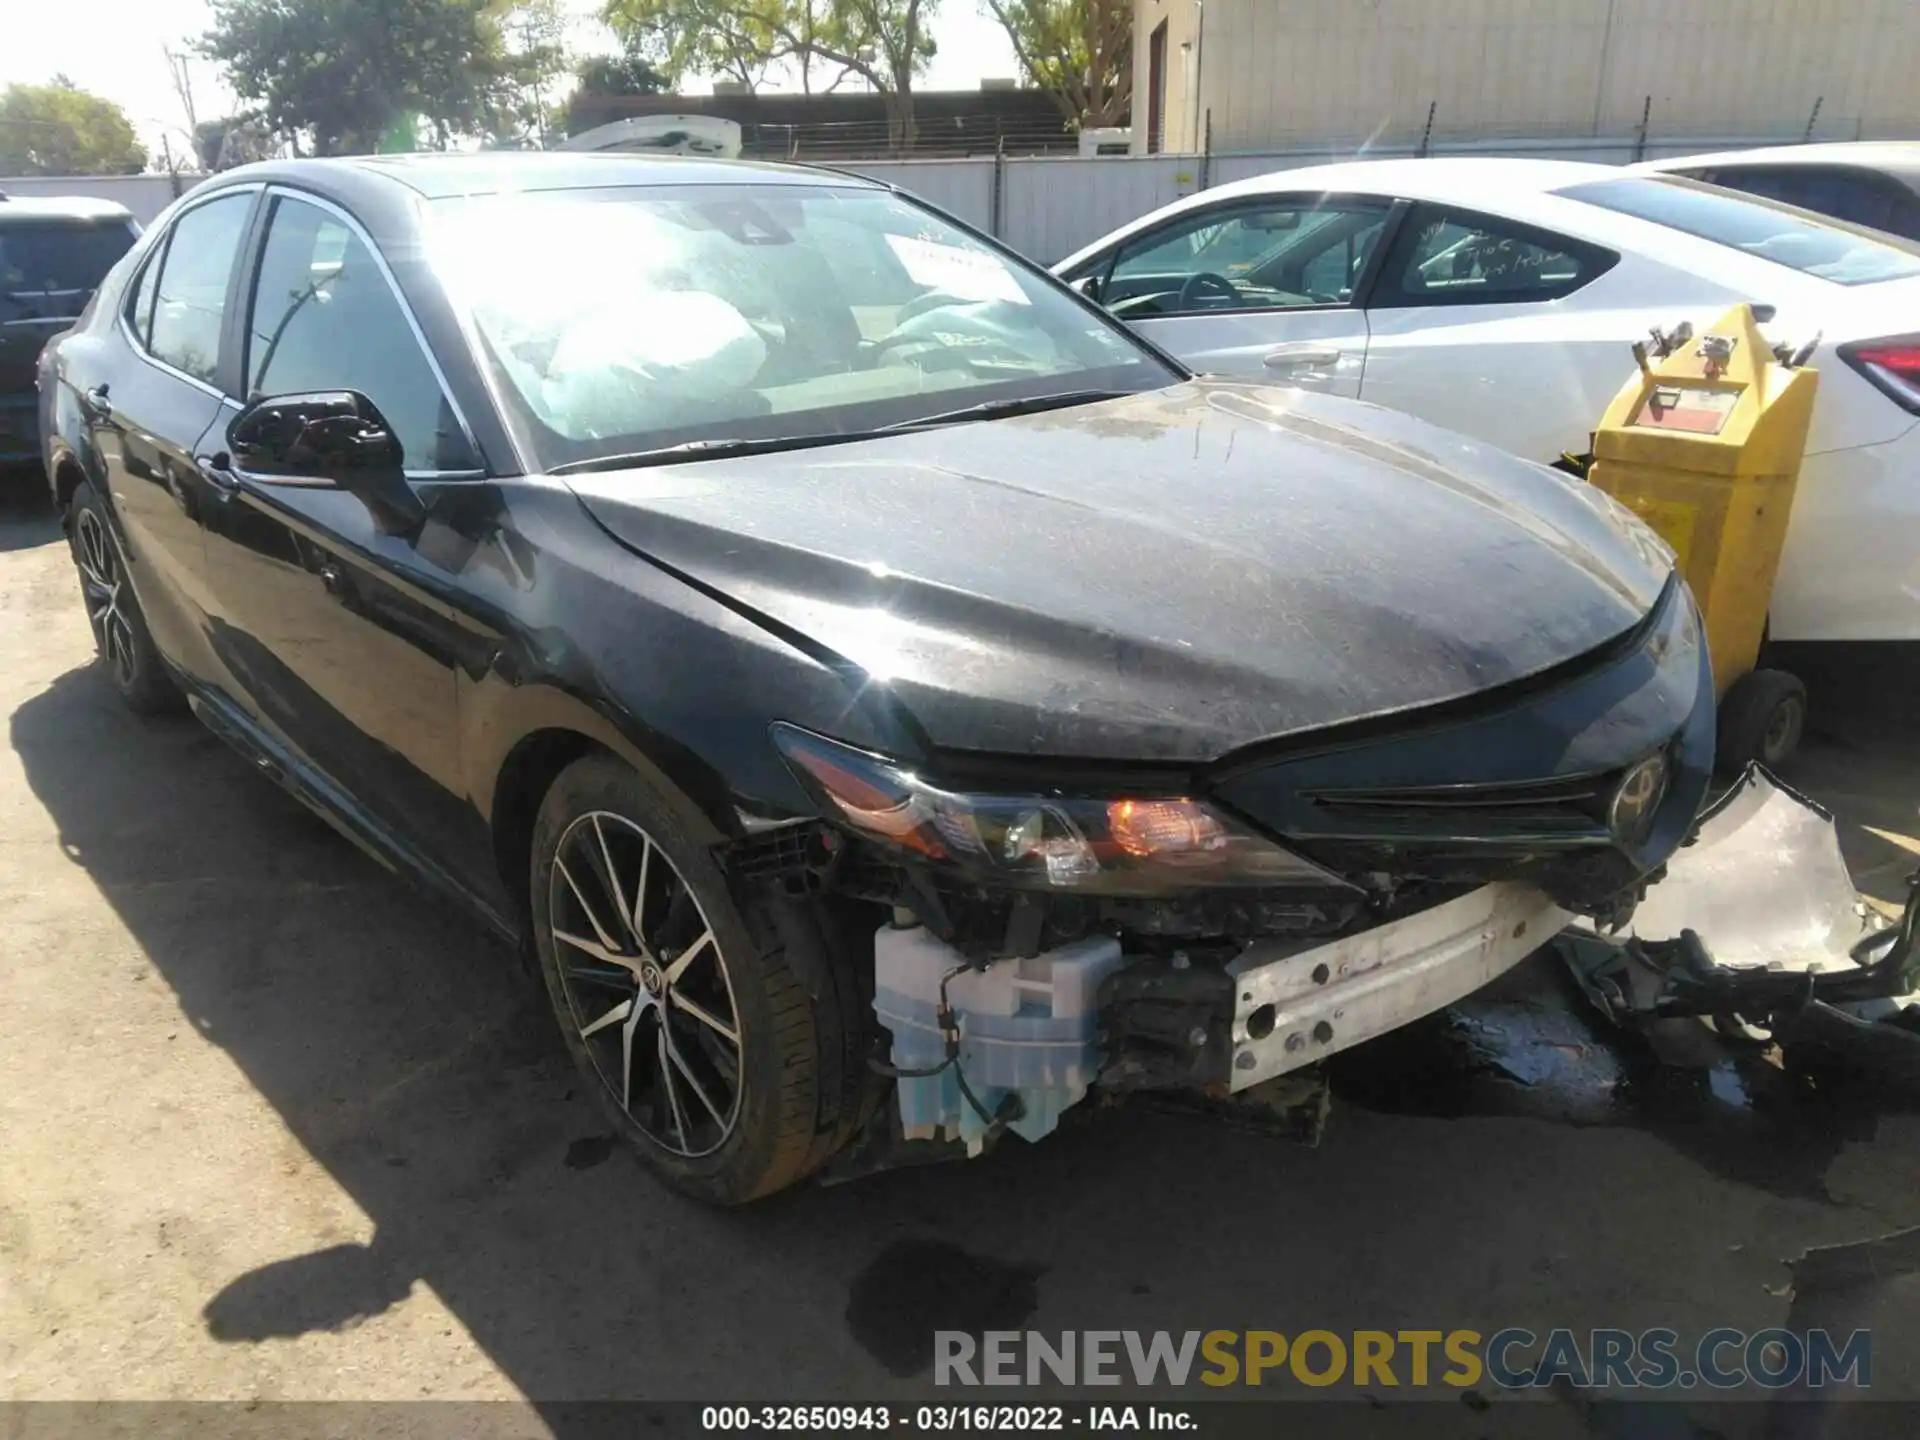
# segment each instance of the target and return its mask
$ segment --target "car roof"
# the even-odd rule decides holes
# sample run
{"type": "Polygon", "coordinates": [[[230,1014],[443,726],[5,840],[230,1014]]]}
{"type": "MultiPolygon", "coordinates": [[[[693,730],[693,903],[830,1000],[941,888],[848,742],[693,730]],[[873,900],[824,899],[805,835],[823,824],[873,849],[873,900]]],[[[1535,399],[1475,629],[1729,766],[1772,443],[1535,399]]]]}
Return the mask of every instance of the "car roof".
{"type": "Polygon", "coordinates": [[[87,196],[27,196],[7,195],[0,190],[0,225],[10,220],[68,219],[92,221],[99,220],[132,220],[131,212],[125,207],[114,202],[87,196]]]}
{"type": "Polygon", "coordinates": [[[360,179],[385,180],[432,199],[507,191],[534,191],[637,186],[716,185],[748,183],[799,186],[876,186],[871,179],[813,167],[760,161],[721,160],[689,156],[611,152],[495,152],[376,155],[345,158],[268,161],[223,173],[221,180],[284,180],[297,183],[328,179],[347,184],[360,179]]]}
{"type": "Polygon", "coordinates": [[[1861,141],[1775,146],[1697,154],[1646,162],[1634,169],[1664,171],[1707,165],[1734,166],[1745,164],[1814,164],[1851,166],[1901,173],[1920,172],[1920,142],[1886,141],[1861,141]]]}

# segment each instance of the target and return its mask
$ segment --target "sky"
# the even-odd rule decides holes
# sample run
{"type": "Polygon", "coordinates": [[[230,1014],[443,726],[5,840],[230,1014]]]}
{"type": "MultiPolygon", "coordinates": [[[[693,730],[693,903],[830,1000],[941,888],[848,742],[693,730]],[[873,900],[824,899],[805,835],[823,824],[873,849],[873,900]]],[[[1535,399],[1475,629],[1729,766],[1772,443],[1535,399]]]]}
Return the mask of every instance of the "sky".
{"type": "MultiPolygon", "coordinates": [[[[211,21],[208,0],[0,0],[0,8],[8,9],[0,55],[0,87],[16,82],[40,84],[63,72],[78,86],[120,103],[158,161],[163,136],[179,151],[187,148],[188,119],[171,80],[164,49],[185,50],[184,41],[205,31],[211,21]],[[98,43],[103,34],[114,37],[111,46],[98,43]]],[[[983,76],[1014,76],[1018,70],[1004,34],[976,0],[939,0],[932,29],[939,51],[922,87],[974,89],[983,76]]],[[[228,114],[237,105],[213,64],[193,56],[188,63],[196,109],[202,119],[228,114]]],[[[606,48],[604,34],[592,18],[601,0],[561,0],[573,19],[572,43],[582,50],[606,48]]]]}

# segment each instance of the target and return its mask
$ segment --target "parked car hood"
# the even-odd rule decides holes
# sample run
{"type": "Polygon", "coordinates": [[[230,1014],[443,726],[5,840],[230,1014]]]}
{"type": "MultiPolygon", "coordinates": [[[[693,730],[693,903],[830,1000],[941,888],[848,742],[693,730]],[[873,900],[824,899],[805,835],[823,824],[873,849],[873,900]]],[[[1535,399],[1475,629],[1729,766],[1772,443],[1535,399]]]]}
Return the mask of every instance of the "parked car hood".
{"type": "Polygon", "coordinates": [[[1587,485],[1392,411],[1292,390],[1201,380],[1124,399],[794,452],[570,476],[568,482],[603,526],[631,549],[719,595],[746,615],[897,697],[936,747],[1000,753],[1195,763],[1253,742],[1459,698],[1563,663],[1623,634],[1648,612],[1671,567],[1659,545],[1587,485]]]}

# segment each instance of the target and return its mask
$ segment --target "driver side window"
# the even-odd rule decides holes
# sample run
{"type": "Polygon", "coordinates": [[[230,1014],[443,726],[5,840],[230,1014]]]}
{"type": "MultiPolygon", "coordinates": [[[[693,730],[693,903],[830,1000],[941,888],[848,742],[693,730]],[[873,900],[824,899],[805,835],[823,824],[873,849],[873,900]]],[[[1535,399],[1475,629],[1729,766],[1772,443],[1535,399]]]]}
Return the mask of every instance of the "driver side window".
{"type": "Polygon", "coordinates": [[[1130,241],[1119,249],[1101,289],[1101,301],[1123,319],[1247,309],[1280,309],[1351,304],[1357,279],[1385,225],[1385,203],[1328,200],[1319,196],[1269,199],[1201,210],[1130,241]]]}
{"type": "Polygon", "coordinates": [[[404,450],[406,469],[419,472],[462,471],[476,464],[458,420],[371,251],[343,220],[316,206],[284,195],[276,197],[259,265],[247,335],[246,368],[249,397],[353,389],[366,395],[391,425],[404,450]]]}

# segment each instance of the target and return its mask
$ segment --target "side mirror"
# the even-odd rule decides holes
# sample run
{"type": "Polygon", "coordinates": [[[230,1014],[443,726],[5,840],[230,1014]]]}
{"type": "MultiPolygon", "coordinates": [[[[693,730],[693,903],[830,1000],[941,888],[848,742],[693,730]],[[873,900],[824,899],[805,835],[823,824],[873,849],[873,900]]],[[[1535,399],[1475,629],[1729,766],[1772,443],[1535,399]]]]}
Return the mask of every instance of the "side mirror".
{"type": "Polygon", "coordinates": [[[1069,282],[1070,288],[1083,297],[1095,303],[1101,303],[1101,288],[1100,279],[1097,273],[1088,273],[1069,282]]]}
{"type": "Polygon", "coordinates": [[[228,426],[227,441],[236,468],[267,476],[329,478],[347,484],[350,476],[378,470],[402,471],[402,448],[370,399],[351,390],[272,396],[253,401],[228,426]]]}
{"type": "Polygon", "coordinates": [[[404,448],[371,400],[356,391],[327,391],[265,397],[251,402],[232,420],[227,431],[227,443],[235,470],[259,476],[327,480],[363,500],[382,534],[405,535],[417,529],[425,517],[425,508],[404,477],[404,448]]]}

